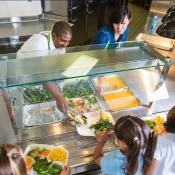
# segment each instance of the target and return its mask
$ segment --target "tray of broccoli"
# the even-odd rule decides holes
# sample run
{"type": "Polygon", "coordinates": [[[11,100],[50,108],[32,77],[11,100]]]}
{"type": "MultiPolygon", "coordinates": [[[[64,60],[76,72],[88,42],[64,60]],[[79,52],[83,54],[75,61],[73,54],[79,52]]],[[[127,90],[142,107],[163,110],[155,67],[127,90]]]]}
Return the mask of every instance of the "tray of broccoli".
{"type": "Polygon", "coordinates": [[[41,86],[23,86],[22,91],[24,99],[24,103],[27,104],[34,104],[43,102],[48,101],[54,100],[53,99],[53,98],[49,91],[45,89],[41,86]]]}

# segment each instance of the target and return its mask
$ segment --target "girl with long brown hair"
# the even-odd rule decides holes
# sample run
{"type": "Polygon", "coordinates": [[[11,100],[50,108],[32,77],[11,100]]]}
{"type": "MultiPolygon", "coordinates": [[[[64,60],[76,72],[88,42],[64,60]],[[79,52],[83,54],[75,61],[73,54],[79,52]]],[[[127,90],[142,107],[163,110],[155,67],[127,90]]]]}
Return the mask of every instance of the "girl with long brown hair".
{"type": "MultiPolygon", "coordinates": [[[[0,175],[27,175],[27,173],[25,161],[24,157],[23,152],[19,146],[15,145],[4,145],[0,146],[0,175]]],[[[65,166],[61,172],[61,174],[59,175],[70,175],[70,168],[66,166],[65,166]]]]}
{"type": "Polygon", "coordinates": [[[103,156],[102,150],[105,144],[107,137],[108,133],[109,132],[105,131],[101,133],[97,133],[96,137],[98,143],[97,143],[93,157],[96,164],[100,166],[103,174],[108,175],[146,175],[150,166],[153,156],[156,144],[157,137],[146,124],[144,121],[136,117],[129,116],[125,116],[120,118],[116,123],[114,127],[115,136],[117,144],[119,147],[103,156]]]}

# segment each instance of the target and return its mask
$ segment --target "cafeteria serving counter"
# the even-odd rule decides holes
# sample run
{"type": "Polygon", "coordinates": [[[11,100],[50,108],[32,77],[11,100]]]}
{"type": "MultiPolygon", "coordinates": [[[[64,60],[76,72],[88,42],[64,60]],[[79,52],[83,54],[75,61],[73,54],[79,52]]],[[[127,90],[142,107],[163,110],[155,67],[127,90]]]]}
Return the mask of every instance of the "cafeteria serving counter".
{"type": "MultiPolygon", "coordinates": [[[[74,79],[88,78],[88,80],[100,76],[104,76],[114,74],[121,77],[131,89],[135,96],[145,104],[138,108],[134,108],[123,110],[110,111],[115,122],[120,117],[127,115],[132,115],[140,117],[160,115],[166,115],[167,111],[175,104],[175,95],[174,91],[175,71],[174,63],[156,52],[146,44],[142,42],[128,42],[123,45],[120,42],[120,49],[117,42],[115,45],[109,45],[109,50],[105,45],[93,46],[87,46],[70,48],[65,54],[61,55],[53,54],[45,56],[21,59],[12,59],[8,60],[8,56],[13,57],[13,55],[0,55],[0,66],[4,66],[0,73],[0,88],[1,86],[0,103],[1,107],[0,114],[0,143],[19,143],[24,150],[29,145],[34,143],[56,145],[61,145],[69,151],[69,164],[72,169],[72,174],[84,173],[90,171],[95,171],[99,168],[93,163],[92,156],[96,143],[95,137],[89,136],[83,136],[78,133],[74,122],[69,120],[71,118],[65,117],[62,121],[49,124],[41,124],[38,126],[24,126],[23,107],[24,109],[25,104],[22,97],[21,88],[31,86],[41,86],[43,82],[53,81],[54,82],[74,82],[74,79]],[[79,65],[83,62],[84,64],[79,65]]],[[[108,140],[105,146],[105,151],[109,151],[115,149],[116,146],[114,142],[113,135],[111,135],[108,140]]],[[[94,95],[97,96],[97,94],[93,91],[94,95]]]]}

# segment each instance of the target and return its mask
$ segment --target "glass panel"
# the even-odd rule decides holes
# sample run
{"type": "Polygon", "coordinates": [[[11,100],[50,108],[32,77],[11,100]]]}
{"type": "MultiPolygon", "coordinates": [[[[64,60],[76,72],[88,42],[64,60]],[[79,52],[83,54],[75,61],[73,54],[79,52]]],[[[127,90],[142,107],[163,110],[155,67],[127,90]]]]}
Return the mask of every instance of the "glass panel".
{"type": "Polygon", "coordinates": [[[78,114],[82,114],[92,112],[96,112],[100,110],[111,111],[109,112],[118,111],[123,111],[130,112],[139,110],[141,114],[141,112],[149,109],[148,107],[150,102],[163,99],[168,98],[168,94],[165,84],[159,88],[158,87],[161,77],[158,71],[155,71],[154,67],[152,68],[148,68],[132,70],[121,72],[115,72],[101,75],[89,76],[79,78],[75,78],[52,82],[59,88],[61,93],[65,98],[69,107],[67,109],[67,115],[60,112],[56,106],[55,99],[51,96],[50,92],[43,88],[42,84],[29,85],[7,88],[8,93],[10,97],[13,108],[17,128],[34,127],[40,127],[44,124],[48,124],[60,122],[64,120],[64,116],[73,117],[78,114]]]}
{"type": "MultiPolygon", "coordinates": [[[[145,68],[152,67],[163,66],[166,62],[165,58],[156,52],[144,43],[140,42],[128,42],[126,43],[116,43],[108,45],[101,45],[87,46],[68,48],[66,49],[66,53],[59,55],[59,50],[44,51],[23,53],[22,58],[20,59],[9,59],[7,66],[7,76],[6,87],[18,86],[28,84],[35,83],[39,83],[47,81],[67,79],[71,78],[89,76],[107,73],[126,71],[128,70],[145,68]]],[[[16,57],[15,53],[9,55],[5,55],[9,57],[9,58],[16,57]]]]}

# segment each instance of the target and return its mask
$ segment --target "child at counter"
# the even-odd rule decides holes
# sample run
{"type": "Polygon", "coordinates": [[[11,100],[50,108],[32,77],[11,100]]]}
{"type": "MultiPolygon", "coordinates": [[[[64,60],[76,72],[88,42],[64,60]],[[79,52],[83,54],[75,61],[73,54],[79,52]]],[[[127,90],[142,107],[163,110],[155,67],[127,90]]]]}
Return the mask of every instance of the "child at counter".
{"type": "Polygon", "coordinates": [[[94,153],[93,157],[96,164],[100,166],[103,174],[106,175],[146,175],[149,169],[153,156],[156,144],[157,137],[146,124],[144,121],[136,117],[129,116],[125,116],[120,118],[116,123],[114,127],[115,136],[118,147],[114,150],[104,155],[103,156],[102,150],[105,144],[109,132],[106,131],[96,134],[97,144],[94,153]]]}
{"type": "MultiPolygon", "coordinates": [[[[27,175],[27,171],[25,162],[24,155],[20,147],[15,145],[3,145],[1,146],[0,147],[0,175],[27,175]]],[[[66,167],[63,168],[60,175],[70,175],[70,168],[66,166],[66,167]]]]}
{"type": "Polygon", "coordinates": [[[174,175],[175,173],[175,105],[169,112],[167,116],[167,120],[165,126],[167,133],[167,134],[159,136],[157,142],[156,149],[155,151],[153,160],[149,171],[148,175],[174,175]]]}

